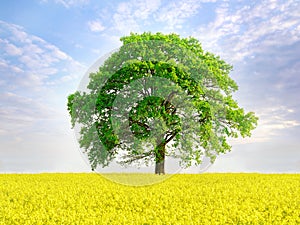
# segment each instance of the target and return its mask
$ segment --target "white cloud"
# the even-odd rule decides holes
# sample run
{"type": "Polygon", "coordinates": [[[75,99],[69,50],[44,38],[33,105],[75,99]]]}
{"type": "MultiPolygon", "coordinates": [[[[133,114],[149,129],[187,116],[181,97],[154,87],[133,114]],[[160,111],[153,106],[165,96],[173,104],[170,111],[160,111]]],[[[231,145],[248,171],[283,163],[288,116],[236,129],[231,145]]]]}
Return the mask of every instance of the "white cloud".
{"type": "Polygon", "coordinates": [[[131,32],[138,32],[140,28],[139,23],[138,23],[140,19],[135,16],[135,15],[138,10],[138,5],[139,5],[137,0],[131,0],[133,1],[119,3],[116,8],[117,8],[116,13],[114,13],[112,17],[113,19],[113,25],[112,29],[122,33],[123,34],[128,34],[131,32]]]}
{"type": "Polygon", "coordinates": [[[144,20],[148,19],[152,14],[158,10],[161,4],[161,0],[146,0],[144,1],[137,1],[134,3],[137,10],[134,11],[134,16],[139,19],[144,20]]]}
{"type": "Polygon", "coordinates": [[[54,1],[55,3],[63,5],[66,8],[75,7],[77,6],[86,5],[91,1],[87,0],[40,0],[41,3],[46,3],[50,1],[54,1]]]}
{"type": "MultiPolygon", "coordinates": [[[[300,84],[299,74],[300,68],[300,62],[296,61],[295,63],[290,63],[290,65],[282,65],[283,67],[284,68],[278,71],[278,78],[274,84],[275,87],[277,91],[286,91],[290,92],[293,87],[297,90],[300,84]]],[[[298,51],[298,49],[295,49],[295,51],[298,51]]]]}
{"type": "Polygon", "coordinates": [[[199,28],[194,34],[209,50],[220,53],[220,54],[233,60],[242,60],[246,57],[249,57],[265,50],[266,47],[275,45],[279,46],[292,44],[300,40],[300,33],[295,31],[299,30],[300,22],[300,17],[299,13],[300,9],[300,4],[298,4],[293,1],[282,1],[282,2],[267,0],[257,2],[254,6],[250,5],[245,5],[241,6],[231,5],[229,2],[221,4],[215,11],[216,19],[206,26],[200,26],[199,28]]]}
{"type": "Polygon", "coordinates": [[[143,1],[141,0],[131,0],[131,1],[119,3],[116,7],[116,12],[112,16],[113,20],[113,24],[112,29],[122,33],[123,34],[127,34],[130,32],[137,32],[144,31],[146,27],[152,25],[156,23],[160,25],[160,32],[169,31],[175,29],[179,29],[183,28],[183,25],[187,20],[195,15],[203,2],[214,2],[214,0],[210,1],[189,0],[185,1],[172,1],[150,0],[143,1]]]}
{"type": "Polygon", "coordinates": [[[175,1],[168,4],[161,8],[158,13],[156,13],[155,17],[158,22],[165,22],[169,29],[179,28],[182,28],[182,26],[186,19],[191,17],[197,13],[201,5],[201,2],[197,0],[189,0],[185,1],[175,1]]]}
{"type": "Polygon", "coordinates": [[[74,78],[70,75],[66,75],[66,76],[61,77],[61,81],[64,82],[70,81],[74,78]]]}
{"type": "Polygon", "coordinates": [[[100,32],[104,30],[105,30],[105,28],[100,21],[96,20],[94,21],[89,21],[88,24],[89,29],[93,32],[100,32]]]}
{"type": "Polygon", "coordinates": [[[9,67],[7,60],[1,59],[0,57],[0,70],[1,68],[5,68],[9,67]]]}
{"type": "MultiPolygon", "coordinates": [[[[63,142],[65,133],[62,127],[67,127],[70,133],[66,108],[66,94],[70,88],[79,82],[79,76],[82,74],[85,67],[71,57],[66,53],[57,47],[36,36],[26,33],[22,27],[0,21],[0,31],[6,34],[5,39],[1,36],[0,45],[5,47],[0,47],[0,70],[1,74],[0,87],[0,113],[1,129],[0,133],[1,147],[9,149],[3,154],[13,151],[19,150],[24,146],[28,146],[24,149],[24,154],[32,155],[32,149],[40,149],[42,145],[36,143],[43,143],[42,139],[46,141],[44,147],[49,146],[49,137],[61,135],[61,138],[56,138],[57,142],[63,142]]],[[[51,152],[52,149],[48,147],[45,151],[51,152]]],[[[3,156],[7,165],[7,156],[3,156]]],[[[17,157],[18,152],[11,155],[17,157]]]]}
{"type": "Polygon", "coordinates": [[[43,120],[55,119],[57,115],[57,111],[43,103],[41,99],[35,99],[27,97],[10,92],[5,92],[0,95],[1,106],[0,107],[0,119],[1,123],[2,135],[7,135],[12,137],[28,132],[28,130],[34,129],[34,126],[38,121],[43,120]]]}
{"type": "Polygon", "coordinates": [[[53,50],[53,52],[52,52],[54,56],[58,59],[63,60],[71,60],[73,59],[64,52],[60,50],[56,47],[52,48],[53,50]]]}
{"type": "Polygon", "coordinates": [[[22,50],[14,45],[12,44],[7,44],[6,46],[6,50],[7,54],[14,56],[19,55],[23,54],[22,53],[22,50]]]}
{"type": "Polygon", "coordinates": [[[293,117],[294,110],[291,109],[285,106],[269,106],[264,109],[260,109],[259,113],[257,113],[257,114],[259,118],[259,124],[256,132],[257,136],[262,137],[263,137],[267,140],[270,140],[281,136],[284,129],[285,133],[287,130],[291,128],[298,127],[300,124],[300,120],[293,119],[292,115],[293,117]]]}
{"type": "Polygon", "coordinates": [[[0,20],[0,29],[4,31],[8,34],[6,39],[0,39],[0,45],[4,47],[0,51],[2,58],[0,61],[0,68],[2,72],[2,77],[6,82],[5,90],[11,91],[12,90],[24,88],[29,88],[32,90],[41,90],[47,88],[47,84],[53,83],[57,85],[65,80],[59,78],[71,73],[74,74],[73,77],[83,72],[84,67],[78,62],[73,59],[57,47],[36,36],[26,33],[22,27],[4,22],[0,20]]]}
{"type": "MultiPolygon", "coordinates": [[[[11,35],[12,33],[12,40],[15,41],[19,41],[17,42],[23,43],[30,42],[29,38],[28,40],[28,34],[23,31],[22,27],[19,26],[14,24],[9,24],[11,35]]],[[[0,23],[4,26],[5,26],[9,25],[5,23],[6,22],[2,22],[0,23]]]]}
{"type": "Polygon", "coordinates": [[[136,19],[131,15],[130,14],[126,15],[118,13],[113,15],[114,25],[113,29],[115,29],[123,34],[128,34],[131,32],[138,32],[140,29],[136,19]]]}
{"type": "MultiPolygon", "coordinates": [[[[5,74],[7,71],[11,71],[13,74],[17,74],[25,72],[21,69],[21,68],[15,65],[11,65],[9,61],[5,60],[0,58],[0,71],[1,71],[3,76],[2,77],[3,80],[5,76],[4,72],[5,74]]],[[[1,87],[1,83],[0,81],[0,85],[1,87]]],[[[4,82],[4,80],[1,81],[4,82]]]]}

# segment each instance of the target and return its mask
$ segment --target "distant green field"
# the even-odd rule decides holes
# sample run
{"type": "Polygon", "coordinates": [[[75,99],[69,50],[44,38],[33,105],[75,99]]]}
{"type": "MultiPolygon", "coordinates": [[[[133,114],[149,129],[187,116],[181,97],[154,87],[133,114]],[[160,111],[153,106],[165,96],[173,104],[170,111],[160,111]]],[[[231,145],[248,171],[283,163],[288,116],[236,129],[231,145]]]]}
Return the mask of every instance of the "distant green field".
{"type": "MultiPolygon", "coordinates": [[[[226,224],[300,224],[300,174],[218,174],[174,175],[162,182],[152,185],[138,187],[122,185],[110,181],[97,174],[0,174],[0,224],[6,225],[13,224],[99,224],[226,224]]],[[[142,174],[136,179],[152,179],[153,175],[142,174]]],[[[115,174],[124,180],[126,175],[115,174]]]]}

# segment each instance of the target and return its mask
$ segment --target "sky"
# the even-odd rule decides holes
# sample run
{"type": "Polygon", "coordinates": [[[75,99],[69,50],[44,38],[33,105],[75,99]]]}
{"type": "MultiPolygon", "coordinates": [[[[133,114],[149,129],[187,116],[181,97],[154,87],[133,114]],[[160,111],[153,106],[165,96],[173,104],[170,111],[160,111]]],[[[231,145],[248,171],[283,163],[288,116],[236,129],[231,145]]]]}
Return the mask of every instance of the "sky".
{"type": "Polygon", "coordinates": [[[168,33],[176,33],[183,37],[191,36],[197,38],[205,51],[213,52],[232,65],[234,69],[230,76],[238,83],[239,89],[233,96],[246,111],[254,111],[259,118],[259,123],[251,138],[231,140],[232,152],[219,156],[207,172],[249,172],[272,173],[300,173],[300,3],[294,0],[261,0],[257,1],[239,0],[230,1],[202,0],[132,0],[128,1],[116,0],[40,0],[22,1],[0,1],[0,173],[79,172],[89,172],[90,168],[82,154],[70,122],[66,106],[67,96],[77,90],[81,80],[90,66],[102,56],[121,46],[120,38],[133,32],[141,33],[145,31],[168,33]]]}

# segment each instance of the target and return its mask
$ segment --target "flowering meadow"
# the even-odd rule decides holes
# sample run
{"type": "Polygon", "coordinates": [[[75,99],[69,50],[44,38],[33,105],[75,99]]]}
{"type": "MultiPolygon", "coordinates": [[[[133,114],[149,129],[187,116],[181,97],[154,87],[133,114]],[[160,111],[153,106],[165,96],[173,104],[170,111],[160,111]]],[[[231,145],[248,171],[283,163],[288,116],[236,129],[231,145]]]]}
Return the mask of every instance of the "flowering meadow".
{"type": "MultiPolygon", "coordinates": [[[[111,181],[98,174],[93,173],[77,174],[0,174],[0,225],[18,224],[27,225],[38,224],[42,225],[49,224],[145,224],[255,224],[270,224],[274,225],[293,224],[300,224],[300,174],[180,174],[174,175],[162,182],[145,186],[131,186],[119,184],[111,181]]],[[[144,174],[140,178],[146,179],[150,176],[158,176],[160,175],[144,174]]],[[[125,176],[121,174],[117,176],[125,176]]]]}

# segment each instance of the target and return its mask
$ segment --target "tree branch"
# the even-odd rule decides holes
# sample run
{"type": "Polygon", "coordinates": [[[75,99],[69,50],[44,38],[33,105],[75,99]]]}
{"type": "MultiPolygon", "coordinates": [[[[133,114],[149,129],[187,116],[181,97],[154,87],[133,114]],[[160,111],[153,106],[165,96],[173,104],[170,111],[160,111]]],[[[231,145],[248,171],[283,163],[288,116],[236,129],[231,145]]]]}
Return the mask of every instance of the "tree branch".
{"type": "Polygon", "coordinates": [[[152,155],[154,153],[151,151],[147,152],[146,152],[140,155],[132,156],[134,155],[128,155],[121,157],[125,159],[126,158],[130,157],[130,159],[128,159],[122,162],[124,164],[129,164],[133,162],[144,158],[152,155]]]}
{"type": "Polygon", "coordinates": [[[139,121],[133,120],[130,116],[129,119],[129,123],[131,126],[134,122],[135,123],[147,129],[148,130],[150,130],[150,127],[146,124],[139,121]]]}
{"type": "Polygon", "coordinates": [[[165,144],[169,143],[177,134],[178,132],[177,131],[173,131],[173,133],[172,131],[169,138],[167,137],[166,136],[165,144]]]}

